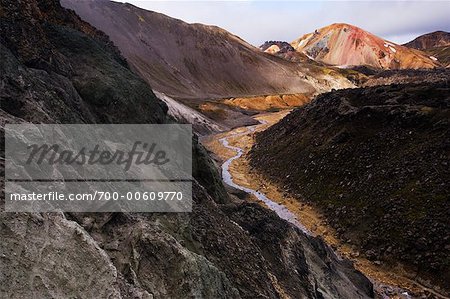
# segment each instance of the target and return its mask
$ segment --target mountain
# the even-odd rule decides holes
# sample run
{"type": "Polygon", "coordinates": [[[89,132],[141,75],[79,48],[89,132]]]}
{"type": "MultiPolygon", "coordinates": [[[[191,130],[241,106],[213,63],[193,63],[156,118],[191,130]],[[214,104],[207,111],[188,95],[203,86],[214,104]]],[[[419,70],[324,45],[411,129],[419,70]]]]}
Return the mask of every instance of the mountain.
{"type": "Polygon", "coordinates": [[[295,50],[288,42],[280,41],[267,41],[259,47],[262,51],[266,52],[271,54],[278,53],[295,52],[295,50]]]}
{"type": "Polygon", "coordinates": [[[176,99],[213,99],[227,97],[298,93],[311,94],[330,90],[334,88],[351,87],[352,83],[336,72],[332,76],[323,71],[323,67],[300,65],[263,53],[238,37],[218,27],[199,24],[189,24],[162,14],[142,9],[132,5],[108,1],[91,1],[61,0],[62,5],[75,11],[84,20],[107,34],[125,57],[132,68],[156,90],[176,99]]]}
{"type": "Polygon", "coordinates": [[[256,136],[256,142],[250,153],[251,163],[263,175],[289,193],[313,204],[322,210],[327,220],[337,231],[342,240],[356,247],[362,255],[387,267],[395,266],[398,261],[403,262],[410,277],[448,295],[450,291],[450,267],[448,261],[450,250],[450,237],[448,233],[448,220],[450,216],[450,203],[447,196],[450,185],[449,151],[450,147],[450,90],[446,76],[441,82],[414,83],[341,90],[321,95],[308,104],[295,110],[279,122],[256,136]]]}
{"type": "Polygon", "coordinates": [[[315,32],[307,34],[295,40],[291,44],[296,50],[305,54],[312,59],[328,64],[342,67],[360,65],[365,65],[381,69],[433,68],[439,66],[439,64],[422,52],[389,42],[357,27],[346,24],[338,23],[316,30],[315,32]]]}
{"type": "MultiPolygon", "coordinates": [[[[0,247],[1,257],[0,294],[5,298],[262,298],[373,298],[372,283],[352,266],[350,262],[337,257],[321,239],[308,236],[267,209],[257,204],[232,198],[226,193],[220,177],[205,149],[199,145],[194,135],[193,140],[193,212],[186,213],[13,213],[0,210],[0,247]]],[[[71,11],[62,8],[57,0],[2,0],[0,12],[0,139],[0,176],[5,176],[5,124],[16,123],[85,124],[160,124],[174,121],[168,116],[167,106],[156,98],[149,85],[133,72],[106,35],[83,21],[71,11]]],[[[3,209],[5,200],[3,178],[0,182],[0,201],[3,209]]],[[[185,113],[182,106],[172,114],[185,113]]]]}
{"type": "Polygon", "coordinates": [[[2,4],[0,29],[1,33],[2,96],[1,107],[5,117],[2,121],[14,122],[77,123],[126,123],[132,118],[134,123],[162,123],[166,121],[167,106],[156,98],[146,83],[129,69],[125,60],[103,32],[97,30],[83,21],[78,16],[63,9],[57,0],[13,1],[4,0],[2,4]]]}
{"type": "Polygon", "coordinates": [[[420,50],[425,50],[438,47],[446,46],[450,46],[450,33],[443,31],[437,31],[422,35],[407,43],[403,44],[403,46],[420,50]]]}
{"type": "Polygon", "coordinates": [[[404,46],[416,49],[422,50],[429,55],[431,59],[436,60],[440,63],[447,68],[450,67],[450,33],[443,31],[436,31],[436,32],[425,34],[403,45],[404,46]]]}
{"type": "Polygon", "coordinates": [[[292,46],[292,45],[287,42],[283,41],[267,41],[258,48],[266,53],[268,53],[277,56],[289,61],[310,65],[314,64],[319,65],[313,60],[303,53],[296,51],[292,46]]]}

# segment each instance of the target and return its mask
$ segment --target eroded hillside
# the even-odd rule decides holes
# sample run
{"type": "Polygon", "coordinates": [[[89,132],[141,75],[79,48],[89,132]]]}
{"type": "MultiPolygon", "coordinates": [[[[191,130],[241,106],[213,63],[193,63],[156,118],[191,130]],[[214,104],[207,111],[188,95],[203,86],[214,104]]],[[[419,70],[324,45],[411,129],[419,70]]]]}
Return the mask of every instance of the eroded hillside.
{"type": "Polygon", "coordinates": [[[336,229],[342,240],[358,247],[361,253],[370,259],[386,265],[395,265],[398,260],[408,265],[411,277],[427,285],[449,290],[449,270],[450,242],[449,227],[450,211],[448,194],[450,178],[449,166],[450,160],[450,90],[445,80],[437,83],[413,84],[384,86],[336,91],[319,96],[309,104],[295,110],[278,123],[257,135],[255,145],[250,153],[252,166],[291,195],[313,203],[325,213],[328,222],[336,229]]]}
{"type": "Polygon", "coordinates": [[[199,24],[189,24],[177,19],[130,5],[111,1],[88,1],[62,0],[63,5],[74,10],[86,21],[107,34],[127,59],[133,69],[156,90],[176,99],[202,99],[300,93],[309,94],[353,86],[354,85],[338,72],[328,73],[324,67],[314,65],[302,65],[281,59],[262,52],[236,36],[218,27],[199,24]]]}

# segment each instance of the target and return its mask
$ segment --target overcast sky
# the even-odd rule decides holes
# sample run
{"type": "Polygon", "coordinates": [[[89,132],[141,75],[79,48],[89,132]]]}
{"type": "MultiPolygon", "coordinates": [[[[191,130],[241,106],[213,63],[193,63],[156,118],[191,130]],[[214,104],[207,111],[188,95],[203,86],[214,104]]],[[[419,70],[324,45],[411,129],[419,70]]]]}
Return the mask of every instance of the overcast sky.
{"type": "Polygon", "coordinates": [[[162,1],[122,0],[122,2],[129,2],[139,7],[163,13],[190,23],[199,23],[217,25],[237,35],[254,45],[258,46],[267,40],[283,40],[289,42],[304,34],[333,23],[339,22],[353,24],[386,39],[398,43],[404,43],[422,34],[438,30],[450,31],[450,1],[323,1],[269,1],[265,0],[231,1],[162,1]]]}

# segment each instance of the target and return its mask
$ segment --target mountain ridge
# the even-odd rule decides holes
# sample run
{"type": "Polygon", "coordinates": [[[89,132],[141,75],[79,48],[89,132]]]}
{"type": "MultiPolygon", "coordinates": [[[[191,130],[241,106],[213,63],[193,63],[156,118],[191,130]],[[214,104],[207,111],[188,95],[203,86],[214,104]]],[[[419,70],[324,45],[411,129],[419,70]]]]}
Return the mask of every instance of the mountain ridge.
{"type": "Polygon", "coordinates": [[[324,68],[316,65],[300,65],[262,52],[239,37],[219,27],[200,24],[189,24],[162,14],[149,11],[128,4],[106,1],[85,1],[61,0],[62,5],[75,11],[86,21],[107,34],[120,50],[134,70],[156,90],[176,99],[217,99],[229,97],[255,96],[273,94],[292,94],[296,93],[313,94],[331,90],[332,88],[351,87],[354,85],[338,72],[331,75],[324,72],[324,68]]]}
{"type": "Polygon", "coordinates": [[[410,48],[414,48],[420,50],[426,50],[432,48],[446,46],[450,46],[450,33],[445,31],[433,31],[435,32],[428,33],[417,37],[411,41],[402,45],[410,48]]]}
{"type": "Polygon", "coordinates": [[[298,51],[304,53],[312,59],[324,63],[343,67],[357,65],[366,65],[381,69],[431,68],[440,66],[425,54],[417,50],[408,48],[385,40],[366,31],[356,26],[344,23],[335,23],[328,26],[318,29],[311,33],[306,34],[295,40],[290,44],[298,51]]]}
{"type": "Polygon", "coordinates": [[[405,46],[421,50],[430,55],[430,58],[435,59],[439,62],[444,66],[448,68],[450,67],[450,33],[443,31],[437,31],[422,35],[407,43],[403,45],[405,46]]]}

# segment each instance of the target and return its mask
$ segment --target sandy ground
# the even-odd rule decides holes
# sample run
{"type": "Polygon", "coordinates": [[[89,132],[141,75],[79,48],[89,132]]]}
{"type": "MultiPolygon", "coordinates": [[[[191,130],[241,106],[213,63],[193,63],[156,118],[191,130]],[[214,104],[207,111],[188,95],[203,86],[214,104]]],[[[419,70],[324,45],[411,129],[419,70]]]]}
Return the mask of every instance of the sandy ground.
{"type": "MultiPolygon", "coordinates": [[[[254,142],[254,134],[265,129],[278,121],[290,112],[288,111],[281,111],[281,112],[262,114],[258,115],[255,119],[267,121],[267,124],[258,125],[255,131],[241,136],[231,136],[237,133],[247,132],[247,128],[238,128],[231,131],[210,136],[201,141],[209,151],[213,152],[218,159],[220,163],[235,155],[235,152],[224,147],[219,141],[220,138],[228,137],[230,145],[242,148],[245,153],[241,158],[234,161],[230,166],[230,171],[234,182],[240,185],[254,189],[262,192],[273,201],[286,206],[289,210],[295,214],[297,218],[313,235],[322,237],[326,242],[340,254],[348,258],[354,262],[355,267],[375,282],[376,286],[381,286],[386,285],[398,287],[402,289],[408,290],[409,294],[422,294],[425,290],[431,293],[437,294],[423,286],[412,280],[413,273],[400,265],[384,265],[372,262],[366,259],[354,248],[350,245],[338,240],[335,230],[328,225],[324,216],[320,213],[318,209],[305,201],[301,198],[295,198],[286,193],[279,187],[265,179],[260,173],[250,168],[247,155],[254,142]]],[[[394,295],[389,298],[406,298],[406,297],[394,295]]],[[[263,203],[252,196],[252,199],[263,205],[263,203]]]]}
{"type": "Polygon", "coordinates": [[[313,94],[286,94],[284,95],[274,95],[262,96],[239,98],[235,98],[225,99],[222,103],[232,106],[241,107],[239,108],[261,111],[267,111],[271,109],[286,109],[303,105],[311,100],[313,94]]]}

